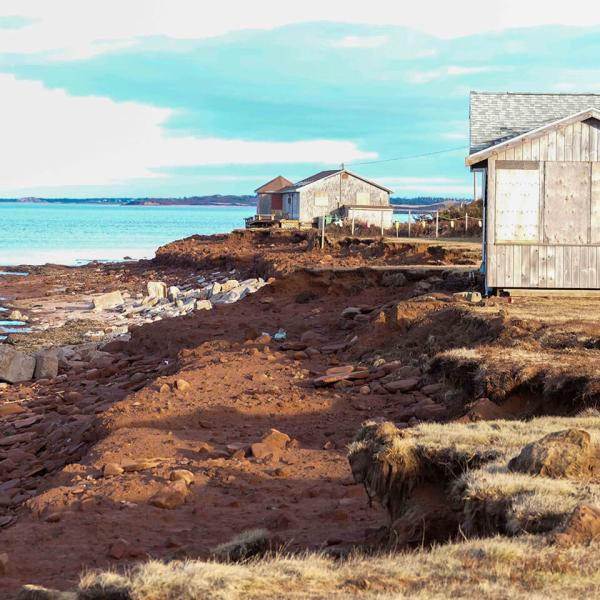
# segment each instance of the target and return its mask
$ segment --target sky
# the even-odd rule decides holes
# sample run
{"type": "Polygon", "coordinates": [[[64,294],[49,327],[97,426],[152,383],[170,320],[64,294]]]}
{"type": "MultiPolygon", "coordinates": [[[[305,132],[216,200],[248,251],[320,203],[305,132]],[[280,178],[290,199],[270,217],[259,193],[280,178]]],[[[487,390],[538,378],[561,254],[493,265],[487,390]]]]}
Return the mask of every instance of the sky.
{"type": "Polygon", "coordinates": [[[468,91],[600,92],[600,20],[593,3],[571,0],[566,11],[564,3],[502,0],[488,5],[467,1],[406,3],[388,0],[306,0],[296,3],[268,0],[207,2],[195,0],[0,0],[0,197],[128,197],[248,194],[280,173],[293,181],[340,165],[392,188],[395,196],[469,197],[473,182],[463,160],[468,152],[468,91]]]}

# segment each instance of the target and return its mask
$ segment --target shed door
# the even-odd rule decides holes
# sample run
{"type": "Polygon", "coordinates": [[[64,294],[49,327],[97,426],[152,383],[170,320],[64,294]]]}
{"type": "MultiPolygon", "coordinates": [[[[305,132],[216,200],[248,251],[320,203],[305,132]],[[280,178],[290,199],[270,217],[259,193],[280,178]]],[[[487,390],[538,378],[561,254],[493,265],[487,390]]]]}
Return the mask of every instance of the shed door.
{"type": "Polygon", "coordinates": [[[539,240],[540,190],[540,167],[537,161],[496,161],[496,242],[534,242],[539,240]]]}
{"type": "Polygon", "coordinates": [[[588,226],[590,219],[590,201],[591,191],[590,162],[546,162],[545,168],[544,236],[547,244],[588,244],[588,226]]]}

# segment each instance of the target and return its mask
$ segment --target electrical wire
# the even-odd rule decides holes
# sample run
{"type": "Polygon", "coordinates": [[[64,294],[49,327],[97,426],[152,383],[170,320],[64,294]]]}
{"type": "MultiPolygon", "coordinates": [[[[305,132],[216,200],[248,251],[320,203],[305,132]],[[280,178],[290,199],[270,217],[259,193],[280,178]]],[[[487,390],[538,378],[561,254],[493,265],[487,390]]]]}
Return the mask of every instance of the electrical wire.
{"type": "Polygon", "coordinates": [[[419,154],[402,156],[398,157],[378,160],[362,162],[358,163],[347,163],[347,166],[358,166],[391,162],[396,161],[420,158],[425,157],[446,153],[453,152],[460,150],[467,150],[469,147],[463,146],[456,147],[442,150],[419,154]]]}

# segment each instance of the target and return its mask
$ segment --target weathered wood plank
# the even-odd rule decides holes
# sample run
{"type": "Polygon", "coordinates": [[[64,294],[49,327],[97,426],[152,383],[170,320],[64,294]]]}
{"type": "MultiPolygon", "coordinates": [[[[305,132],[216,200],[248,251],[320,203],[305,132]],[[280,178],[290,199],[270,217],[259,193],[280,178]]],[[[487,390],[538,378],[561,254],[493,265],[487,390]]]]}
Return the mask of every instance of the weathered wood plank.
{"type": "Polygon", "coordinates": [[[573,161],[581,161],[581,124],[582,123],[578,122],[573,124],[573,161]]]}
{"type": "Polygon", "coordinates": [[[546,287],[551,288],[556,287],[556,246],[546,246],[546,287]]]}
{"type": "Polygon", "coordinates": [[[547,162],[545,166],[544,221],[544,241],[548,244],[585,244],[588,240],[588,223],[590,212],[590,190],[589,163],[573,162],[547,162]]]}
{"type": "Polygon", "coordinates": [[[573,161],[573,125],[571,124],[564,128],[565,136],[565,156],[564,161],[573,161]]]}
{"type": "Polygon", "coordinates": [[[565,161],[565,136],[564,129],[563,128],[556,130],[556,160],[561,161],[565,161]]]}
{"type": "Polygon", "coordinates": [[[581,125],[581,145],[580,160],[585,161],[590,161],[590,127],[587,123],[583,122],[581,125]]]}
{"type": "Polygon", "coordinates": [[[521,287],[522,283],[522,245],[514,245],[513,248],[513,284],[517,287],[521,287]]]}
{"type": "Polygon", "coordinates": [[[534,160],[539,160],[540,156],[540,143],[539,139],[535,139],[531,141],[531,159],[534,160]]]}
{"type": "Polygon", "coordinates": [[[557,137],[557,131],[550,131],[547,136],[548,139],[547,158],[548,161],[557,161],[556,155],[557,137]]]}
{"type": "Polygon", "coordinates": [[[547,149],[548,145],[548,137],[549,136],[545,135],[539,138],[539,142],[540,148],[539,153],[539,157],[541,161],[545,161],[548,160],[548,153],[547,149]]]}
{"type": "Polygon", "coordinates": [[[600,162],[594,162],[591,166],[591,189],[590,232],[590,243],[595,244],[600,243],[600,162]]]}

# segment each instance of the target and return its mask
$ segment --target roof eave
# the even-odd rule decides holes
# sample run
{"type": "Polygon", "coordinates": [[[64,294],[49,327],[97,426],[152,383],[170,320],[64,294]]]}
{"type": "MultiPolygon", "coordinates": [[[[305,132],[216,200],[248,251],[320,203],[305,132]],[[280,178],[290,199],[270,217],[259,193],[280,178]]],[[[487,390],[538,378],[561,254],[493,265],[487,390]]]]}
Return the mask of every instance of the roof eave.
{"type": "Polygon", "coordinates": [[[482,150],[469,155],[465,159],[465,166],[471,166],[488,158],[493,154],[500,151],[511,148],[525,141],[539,137],[549,131],[577,122],[590,118],[595,118],[600,120],[600,111],[594,108],[589,108],[585,110],[547,124],[505,141],[491,146],[482,150]]]}

